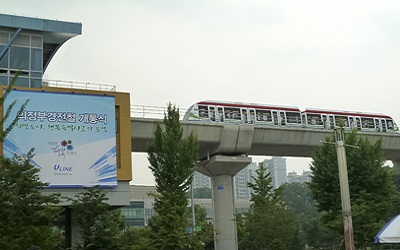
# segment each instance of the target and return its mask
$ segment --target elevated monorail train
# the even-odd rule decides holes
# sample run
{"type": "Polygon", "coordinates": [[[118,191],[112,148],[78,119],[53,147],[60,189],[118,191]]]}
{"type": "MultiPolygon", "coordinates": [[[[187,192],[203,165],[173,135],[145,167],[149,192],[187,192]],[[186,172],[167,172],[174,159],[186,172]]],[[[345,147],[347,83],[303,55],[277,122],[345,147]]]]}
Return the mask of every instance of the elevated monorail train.
{"type": "Polygon", "coordinates": [[[311,108],[307,108],[302,112],[298,107],[288,106],[266,105],[249,103],[210,101],[201,101],[191,106],[187,111],[183,119],[187,121],[213,122],[239,124],[247,124],[292,127],[299,127],[323,129],[332,129],[342,123],[346,129],[356,129],[360,131],[371,132],[378,132],[391,133],[398,132],[398,128],[393,119],[389,116],[384,114],[344,111],[328,110],[311,108]]]}

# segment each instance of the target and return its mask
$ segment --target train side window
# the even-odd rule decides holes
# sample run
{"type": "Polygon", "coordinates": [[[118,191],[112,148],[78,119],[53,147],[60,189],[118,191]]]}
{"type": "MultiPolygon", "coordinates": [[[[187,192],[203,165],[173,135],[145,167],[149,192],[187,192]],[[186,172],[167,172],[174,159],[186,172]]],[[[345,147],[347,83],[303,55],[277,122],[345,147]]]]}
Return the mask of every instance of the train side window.
{"type": "Polygon", "coordinates": [[[266,114],[265,112],[267,111],[261,110],[255,110],[256,114],[256,120],[259,121],[266,121],[266,114]]]}
{"type": "Polygon", "coordinates": [[[374,123],[372,118],[361,118],[362,128],[367,128],[365,129],[374,128],[374,123]]]}
{"type": "Polygon", "coordinates": [[[256,117],[257,121],[272,122],[272,118],[271,114],[269,110],[256,110],[256,117]]]}
{"type": "Polygon", "coordinates": [[[231,119],[237,120],[241,120],[240,112],[239,108],[226,107],[224,108],[225,110],[225,119],[228,119],[233,120],[231,119]]]}
{"type": "Polygon", "coordinates": [[[301,118],[300,113],[294,112],[286,112],[286,116],[288,124],[289,123],[301,123],[301,118]]]}
{"type": "Polygon", "coordinates": [[[321,115],[313,114],[307,114],[307,123],[313,125],[321,125],[322,123],[320,116],[321,115]]]}
{"type": "Polygon", "coordinates": [[[233,113],[232,118],[236,120],[241,120],[241,115],[239,111],[240,110],[234,110],[233,113]]]}
{"type": "Polygon", "coordinates": [[[202,118],[207,118],[209,117],[208,112],[208,106],[202,105],[197,106],[199,107],[199,117],[202,118]]]}
{"type": "Polygon", "coordinates": [[[373,129],[375,129],[375,124],[373,119],[371,118],[368,123],[368,128],[373,129]]]}
{"type": "Polygon", "coordinates": [[[344,126],[345,127],[349,127],[348,117],[344,116],[335,116],[335,119],[338,126],[340,126],[342,123],[344,126]]]}

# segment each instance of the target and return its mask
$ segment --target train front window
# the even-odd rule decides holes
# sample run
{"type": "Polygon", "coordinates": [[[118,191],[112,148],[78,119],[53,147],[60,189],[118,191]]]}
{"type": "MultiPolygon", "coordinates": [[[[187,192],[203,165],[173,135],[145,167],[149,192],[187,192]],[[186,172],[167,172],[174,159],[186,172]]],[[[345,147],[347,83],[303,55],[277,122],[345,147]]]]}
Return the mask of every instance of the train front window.
{"type": "Polygon", "coordinates": [[[202,118],[207,118],[209,117],[208,112],[208,106],[203,105],[199,105],[199,117],[202,118]]]}
{"type": "Polygon", "coordinates": [[[393,130],[394,129],[393,120],[389,119],[386,119],[387,123],[387,128],[391,130],[393,130]]]}

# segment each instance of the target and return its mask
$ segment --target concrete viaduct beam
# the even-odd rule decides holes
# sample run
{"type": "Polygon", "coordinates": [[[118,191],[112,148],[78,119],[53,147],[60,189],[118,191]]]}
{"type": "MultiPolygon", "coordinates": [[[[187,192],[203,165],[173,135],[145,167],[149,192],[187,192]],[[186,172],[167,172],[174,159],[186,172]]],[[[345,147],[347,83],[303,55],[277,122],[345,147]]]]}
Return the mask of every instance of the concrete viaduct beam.
{"type": "MultiPolygon", "coordinates": [[[[188,136],[192,130],[198,137],[199,143],[199,152],[198,159],[202,160],[213,155],[221,154],[226,155],[257,155],[280,156],[305,157],[311,157],[314,149],[322,144],[319,142],[325,140],[326,136],[332,135],[332,131],[312,129],[271,126],[237,125],[214,123],[188,122],[182,122],[184,136],[188,136]]],[[[132,152],[146,152],[148,142],[153,138],[156,122],[163,122],[159,119],[131,118],[132,152]]],[[[382,146],[387,160],[400,162],[400,133],[393,134],[375,133],[361,133],[360,131],[359,135],[367,137],[370,142],[374,143],[381,138],[384,140],[382,146]]]]}

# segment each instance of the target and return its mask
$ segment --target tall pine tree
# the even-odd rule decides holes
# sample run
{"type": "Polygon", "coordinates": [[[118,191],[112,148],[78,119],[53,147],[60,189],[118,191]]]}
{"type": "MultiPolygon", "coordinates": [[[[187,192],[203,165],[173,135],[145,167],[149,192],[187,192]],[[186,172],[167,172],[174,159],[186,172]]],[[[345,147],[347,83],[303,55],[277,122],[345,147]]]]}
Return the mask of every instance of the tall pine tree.
{"type": "Polygon", "coordinates": [[[157,194],[153,194],[155,200],[154,207],[156,213],[149,224],[152,230],[154,238],[154,247],[157,249],[177,250],[182,249],[188,249],[189,240],[186,230],[188,215],[187,207],[188,205],[186,194],[191,185],[195,162],[197,158],[198,146],[197,138],[192,131],[187,138],[183,139],[183,130],[179,120],[179,109],[169,103],[163,122],[163,126],[157,123],[154,135],[154,140],[148,147],[148,158],[150,166],[155,178],[157,194]]]}
{"type": "Polygon", "coordinates": [[[248,185],[253,191],[251,196],[251,200],[253,203],[250,208],[249,212],[245,218],[239,218],[239,228],[238,232],[239,238],[239,249],[247,250],[268,249],[273,246],[284,244],[287,249],[296,249],[293,245],[293,243],[297,242],[297,235],[296,220],[293,212],[286,207],[281,197],[281,188],[274,189],[272,185],[272,179],[271,175],[263,165],[259,163],[259,169],[256,170],[256,177],[253,177],[254,183],[248,183],[248,185]]]}

